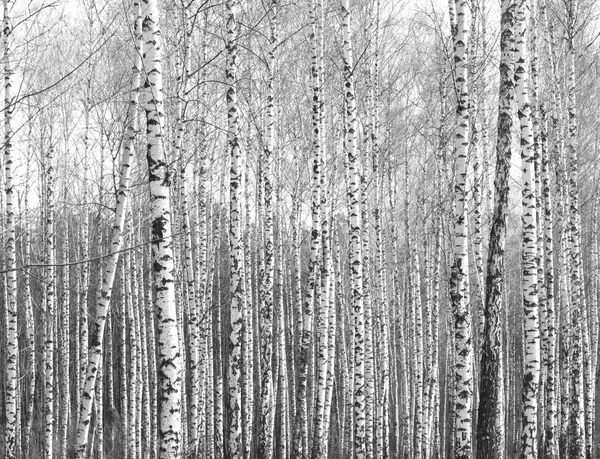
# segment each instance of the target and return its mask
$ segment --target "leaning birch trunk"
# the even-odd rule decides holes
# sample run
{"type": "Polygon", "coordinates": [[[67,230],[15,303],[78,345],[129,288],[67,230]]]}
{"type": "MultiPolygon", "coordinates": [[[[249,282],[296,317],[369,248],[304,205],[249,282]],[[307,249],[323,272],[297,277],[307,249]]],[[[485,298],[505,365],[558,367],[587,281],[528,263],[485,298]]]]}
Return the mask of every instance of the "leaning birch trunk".
{"type": "Polygon", "coordinates": [[[505,281],[505,262],[504,255],[507,229],[510,163],[512,152],[511,146],[512,142],[513,115],[512,104],[514,100],[513,59],[512,43],[514,32],[514,21],[511,0],[503,0],[501,6],[502,12],[500,44],[501,48],[498,129],[496,152],[497,159],[494,185],[495,191],[495,198],[487,264],[486,293],[484,307],[484,332],[483,336],[480,377],[477,438],[477,459],[496,458],[504,458],[504,430],[503,413],[501,409],[503,394],[501,390],[500,379],[503,362],[501,323],[503,294],[505,281]]]}
{"type": "MultiPolygon", "coordinates": [[[[308,426],[308,416],[307,385],[310,348],[312,344],[313,322],[313,315],[315,303],[314,294],[316,283],[318,264],[318,257],[321,241],[321,150],[322,146],[321,81],[320,55],[323,51],[323,43],[317,35],[317,31],[320,27],[316,9],[316,4],[323,12],[323,0],[311,0],[310,9],[310,14],[312,26],[311,35],[312,54],[311,59],[312,101],[312,176],[311,199],[311,212],[312,220],[311,233],[310,256],[308,270],[308,281],[302,309],[299,350],[297,365],[298,379],[296,398],[296,412],[292,442],[292,458],[299,459],[306,459],[308,455],[306,441],[308,426]]],[[[301,296],[301,289],[296,293],[301,296]]]]}
{"type": "Polygon", "coordinates": [[[152,250],[153,284],[157,321],[159,368],[159,391],[161,395],[158,410],[160,418],[158,423],[159,459],[179,458],[182,450],[181,437],[182,372],[177,323],[174,284],[174,271],[171,226],[169,176],[162,137],[164,128],[161,34],[160,30],[158,5],[156,0],[142,0],[143,7],[142,22],[144,49],[142,66],[147,70],[144,84],[145,108],[147,123],[147,152],[150,192],[150,204],[152,228],[152,250]]]}
{"type": "Polygon", "coordinates": [[[522,424],[521,457],[526,458],[537,457],[537,430],[538,394],[540,378],[540,333],[538,303],[537,260],[537,234],[534,150],[534,143],[530,103],[529,102],[529,77],[528,34],[530,5],[528,0],[518,0],[516,4],[516,22],[515,71],[516,97],[520,123],[520,138],[522,169],[522,207],[523,239],[522,262],[522,286],[524,317],[524,366],[522,400],[522,424]]]}
{"type": "Polygon", "coordinates": [[[106,265],[94,321],[89,348],[89,359],[85,377],[85,382],[82,395],[76,444],[76,457],[83,459],[86,455],[92,411],[92,407],[95,395],[99,366],[102,360],[103,352],[102,346],[106,322],[121,249],[123,245],[123,230],[129,196],[130,179],[134,153],[134,142],[137,131],[137,114],[140,85],[141,53],[142,40],[141,29],[142,21],[140,3],[136,0],[134,4],[135,18],[134,32],[136,41],[136,57],[128,113],[127,137],[121,157],[119,188],[112,231],[111,253],[106,265]]]}
{"type": "Polygon", "coordinates": [[[4,125],[5,131],[4,154],[6,205],[6,270],[6,294],[8,301],[6,305],[6,375],[5,398],[5,458],[10,459],[15,458],[17,454],[17,439],[18,425],[17,421],[18,393],[18,337],[17,304],[16,242],[15,237],[15,194],[13,178],[13,157],[12,138],[13,134],[11,125],[14,108],[11,80],[12,71],[11,66],[11,57],[12,25],[9,14],[14,2],[10,0],[4,0],[4,21],[3,30],[4,38],[3,42],[4,48],[4,125]]]}
{"type": "Polygon", "coordinates": [[[351,16],[349,0],[342,0],[343,60],[345,109],[346,150],[347,155],[348,185],[348,192],[350,255],[352,287],[354,352],[354,452],[356,459],[362,459],[366,457],[366,424],[365,387],[365,317],[363,305],[363,278],[361,228],[360,193],[360,183],[358,171],[357,124],[357,114],[354,84],[354,71],[353,52],[351,38],[351,16]]]}
{"type": "Polygon", "coordinates": [[[270,31],[268,57],[267,56],[268,75],[266,95],[267,101],[265,120],[265,143],[263,155],[264,217],[264,223],[265,245],[264,249],[265,269],[263,277],[263,287],[264,291],[260,303],[260,369],[261,373],[258,453],[259,457],[271,458],[273,451],[273,431],[271,427],[275,413],[274,396],[274,377],[272,365],[273,355],[273,317],[275,261],[273,211],[273,156],[275,144],[275,109],[274,105],[275,57],[275,52],[277,45],[277,18],[278,0],[272,0],[269,4],[270,31]]]}
{"type": "Polygon", "coordinates": [[[237,43],[238,35],[237,15],[238,5],[237,0],[227,0],[226,83],[227,117],[228,121],[227,146],[231,159],[230,176],[229,242],[230,248],[230,321],[228,375],[228,412],[229,424],[227,457],[233,459],[241,458],[243,454],[242,439],[241,387],[242,341],[242,314],[245,299],[242,222],[243,203],[242,180],[244,162],[239,143],[239,134],[237,88],[236,74],[237,70],[237,43]]]}
{"type": "Polygon", "coordinates": [[[473,360],[471,314],[469,299],[467,220],[468,216],[468,207],[466,201],[466,188],[467,160],[469,140],[469,116],[468,109],[469,103],[468,84],[467,55],[470,27],[470,6],[468,0],[461,0],[456,3],[457,13],[457,26],[454,38],[454,59],[456,66],[456,75],[455,84],[457,88],[458,102],[456,111],[457,121],[454,138],[455,148],[454,221],[454,257],[451,274],[450,289],[454,319],[455,354],[454,373],[456,395],[454,403],[455,429],[455,458],[470,459],[472,452],[472,420],[471,411],[473,400],[472,388],[473,360]]]}

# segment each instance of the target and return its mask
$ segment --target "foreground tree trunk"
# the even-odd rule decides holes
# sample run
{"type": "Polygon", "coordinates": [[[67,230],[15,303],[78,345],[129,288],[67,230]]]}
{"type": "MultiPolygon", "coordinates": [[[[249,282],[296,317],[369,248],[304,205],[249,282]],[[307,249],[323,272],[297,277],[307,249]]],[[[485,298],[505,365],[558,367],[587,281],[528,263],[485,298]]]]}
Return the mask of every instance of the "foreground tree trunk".
{"type": "Polygon", "coordinates": [[[569,346],[570,352],[570,372],[567,376],[572,389],[570,404],[569,437],[569,459],[583,459],[586,455],[584,388],[583,336],[585,329],[584,321],[587,315],[584,310],[586,306],[583,286],[581,244],[581,218],[579,208],[577,130],[577,118],[575,94],[575,50],[574,43],[576,28],[577,0],[571,0],[567,6],[568,12],[568,95],[567,99],[568,121],[568,132],[566,149],[567,161],[569,200],[568,218],[570,259],[569,268],[571,293],[570,297],[571,305],[570,329],[571,341],[569,346]]]}
{"type": "Polygon", "coordinates": [[[365,372],[365,322],[363,280],[363,264],[361,230],[360,190],[361,184],[358,171],[358,145],[357,113],[354,82],[354,66],[352,42],[350,0],[342,0],[343,63],[345,114],[346,150],[347,160],[349,225],[351,280],[352,289],[353,325],[354,365],[354,454],[357,459],[365,458],[367,453],[366,437],[365,372]]]}
{"type": "MultiPolygon", "coordinates": [[[[311,214],[312,218],[310,252],[308,271],[308,281],[302,308],[302,314],[298,316],[300,324],[300,340],[297,364],[298,382],[296,397],[296,414],[293,432],[292,447],[292,457],[296,459],[306,459],[308,455],[308,416],[307,385],[310,349],[312,343],[313,323],[315,304],[314,292],[316,285],[318,265],[318,258],[321,242],[321,170],[322,126],[321,73],[320,63],[323,50],[323,42],[319,40],[317,33],[320,25],[316,9],[316,0],[311,0],[310,11],[312,28],[311,33],[311,42],[312,52],[311,61],[312,103],[312,171],[311,200],[311,214]]],[[[323,0],[318,0],[319,11],[323,11],[323,0]]],[[[301,290],[297,284],[297,294],[301,296],[301,290]]],[[[298,253],[296,268],[299,269],[299,255],[298,253]]]]}
{"type": "Polygon", "coordinates": [[[454,423],[455,458],[470,459],[472,452],[472,422],[471,411],[473,400],[472,389],[473,363],[471,307],[469,303],[468,254],[468,240],[467,229],[468,207],[466,201],[466,183],[469,134],[469,105],[467,55],[470,29],[470,8],[468,0],[460,0],[457,4],[457,26],[454,38],[454,61],[456,65],[456,75],[455,84],[457,88],[458,102],[456,111],[457,123],[454,137],[455,153],[454,216],[454,259],[451,273],[450,290],[454,319],[454,335],[455,339],[454,360],[455,397],[454,404],[454,423]]]}
{"type": "Polygon", "coordinates": [[[4,22],[3,26],[4,64],[4,154],[6,205],[6,270],[6,296],[8,300],[6,304],[6,375],[5,398],[5,458],[10,459],[15,458],[17,454],[17,434],[18,430],[17,415],[19,402],[18,397],[18,344],[17,299],[16,247],[15,232],[15,194],[13,178],[12,117],[14,110],[14,102],[12,98],[12,90],[11,77],[12,73],[11,60],[12,25],[9,14],[14,2],[10,0],[4,0],[4,22]]]}
{"type": "Polygon", "coordinates": [[[227,10],[227,35],[226,46],[227,60],[226,64],[227,108],[228,129],[227,136],[227,147],[231,159],[230,176],[229,242],[230,248],[230,321],[228,374],[227,378],[229,391],[228,404],[229,429],[228,436],[228,458],[235,459],[242,457],[243,453],[242,443],[241,382],[242,347],[242,327],[245,296],[244,273],[243,226],[242,222],[243,202],[243,158],[239,143],[239,129],[237,99],[237,51],[238,27],[236,18],[238,6],[237,0],[228,0],[226,4],[227,10]]]}
{"type": "Polygon", "coordinates": [[[521,458],[536,458],[538,453],[537,438],[538,397],[540,377],[541,358],[540,349],[540,330],[538,304],[537,257],[537,236],[534,149],[534,142],[529,93],[529,79],[528,32],[530,16],[530,5],[528,0],[518,0],[516,4],[516,25],[515,70],[516,96],[520,122],[520,137],[522,168],[522,198],[523,212],[522,216],[523,234],[522,268],[523,272],[522,287],[524,314],[524,366],[522,400],[522,425],[521,458]]]}
{"type": "Polygon", "coordinates": [[[477,459],[504,458],[504,426],[502,405],[503,389],[501,378],[503,361],[503,351],[501,319],[505,278],[504,254],[507,228],[510,168],[513,119],[512,104],[514,100],[513,55],[514,22],[512,0],[503,0],[501,6],[502,10],[500,47],[501,47],[499,108],[498,123],[498,137],[496,149],[497,157],[495,179],[495,203],[489,245],[487,265],[486,292],[484,308],[484,331],[482,348],[477,433],[477,459]]]}
{"type": "MultiPolygon", "coordinates": [[[[24,277],[23,291],[25,300],[25,308],[26,328],[27,358],[26,369],[27,377],[23,379],[24,384],[23,387],[24,399],[28,401],[26,405],[22,440],[22,452],[24,457],[30,457],[35,393],[36,373],[35,327],[31,294],[30,277],[28,272],[24,277]]],[[[23,243],[24,264],[29,266],[31,258],[30,255],[31,251],[30,242],[30,225],[27,219],[25,221],[23,231],[23,243]]],[[[30,163],[29,158],[31,143],[28,139],[28,144],[26,172],[26,179],[24,199],[24,215],[28,215],[29,205],[28,194],[29,196],[30,163]]],[[[29,139],[31,139],[31,129],[29,134],[29,139]]]]}
{"type": "Polygon", "coordinates": [[[149,176],[152,231],[151,235],[152,245],[153,287],[157,320],[159,367],[159,421],[158,425],[159,455],[160,459],[170,459],[179,458],[182,452],[181,423],[182,365],[179,344],[174,282],[174,268],[172,242],[169,174],[165,156],[163,136],[164,128],[161,35],[159,23],[159,12],[156,0],[142,0],[143,9],[142,22],[144,49],[142,66],[147,70],[144,83],[145,107],[147,126],[147,156],[149,176]]]}
{"type": "Polygon", "coordinates": [[[45,160],[45,192],[44,196],[45,202],[45,256],[44,279],[45,286],[44,297],[44,341],[45,345],[44,350],[44,423],[45,427],[44,458],[49,459],[53,458],[55,412],[54,407],[55,386],[54,382],[55,372],[54,363],[55,343],[54,339],[55,331],[55,270],[54,265],[55,261],[54,238],[54,200],[53,193],[54,187],[53,146],[49,145],[45,160]]]}
{"type": "Polygon", "coordinates": [[[275,122],[274,91],[277,38],[277,18],[278,0],[274,0],[268,3],[268,16],[270,20],[270,32],[267,62],[268,69],[266,118],[265,123],[265,144],[263,152],[264,172],[262,177],[264,189],[264,222],[265,244],[264,254],[265,268],[262,285],[264,290],[260,304],[260,337],[261,381],[258,453],[260,457],[271,457],[273,453],[273,435],[272,424],[275,413],[274,394],[274,374],[272,366],[273,354],[273,328],[275,253],[274,243],[273,194],[274,177],[273,172],[273,156],[275,145],[275,122]]]}

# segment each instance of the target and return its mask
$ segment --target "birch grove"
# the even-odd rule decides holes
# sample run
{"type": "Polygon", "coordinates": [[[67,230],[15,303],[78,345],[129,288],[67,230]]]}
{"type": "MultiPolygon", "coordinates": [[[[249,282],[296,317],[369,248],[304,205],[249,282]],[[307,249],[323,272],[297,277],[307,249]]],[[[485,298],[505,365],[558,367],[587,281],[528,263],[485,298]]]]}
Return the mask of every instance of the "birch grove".
{"type": "Polygon", "coordinates": [[[0,125],[3,142],[0,205],[0,410],[0,456],[9,459],[133,459],[512,458],[592,458],[600,454],[597,426],[600,279],[598,122],[600,118],[599,57],[600,5],[590,0],[417,1],[347,0],[332,3],[321,0],[247,2],[242,0],[29,2],[2,1],[3,108],[0,125]]]}

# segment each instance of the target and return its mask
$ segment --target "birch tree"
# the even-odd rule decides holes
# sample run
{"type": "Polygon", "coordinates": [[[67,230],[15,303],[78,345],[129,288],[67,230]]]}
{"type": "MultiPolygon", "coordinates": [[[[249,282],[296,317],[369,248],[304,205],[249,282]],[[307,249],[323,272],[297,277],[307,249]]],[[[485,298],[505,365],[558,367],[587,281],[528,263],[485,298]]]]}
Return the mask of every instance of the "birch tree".
{"type": "Polygon", "coordinates": [[[455,159],[454,210],[453,220],[454,226],[454,249],[450,285],[450,290],[454,319],[454,331],[455,347],[454,352],[455,364],[454,373],[456,397],[454,404],[455,428],[455,458],[470,458],[472,453],[472,420],[471,415],[472,401],[472,363],[473,357],[471,316],[469,300],[467,219],[466,191],[467,157],[469,137],[469,117],[468,108],[469,102],[467,61],[470,30],[470,8],[468,0],[462,0],[456,3],[456,32],[454,39],[455,82],[458,98],[456,111],[457,121],[454,137],[455,159]]]}
{"type": "MultiPolygon", "coordinates": [[[[296,414],[293,432],[292,457],[296,459],[306,459],[308,455],[306,438],[308,434],[308,415],[307,384],[309,360],[309,352],[313,330],[313,318],[315,305],[314,292],[316,284],[318,265],[318,257],[321,241],[321,172],[322,127],[321,76],[322,69],[320,66],[323,49],[322,33],[318,37],[318,31],[322,31],[322,17],[323,5],[322,0],[311,0],[310,7],[311,29],[311,66],[312,102],[312,147],[311,224],[311,233],[310,256],[308,270],[308,281],[302,308],[302,315],[300,337],[300,343],[297,362],[298,382],[296,394],[296,414]],[[321,15],[317,17],[317,4],[321,15]]],[[[296,292],[300,295],[301,291],[296,292]]]]}
{"type": "Polygon", "coordinates": [[[583,309],[586,308],[584,292],[582,284],[581,237],[580,233],[581,221],[579,205],[578,172],[577,129],[577,119],[575,89],[575,48],[576,18],[578,6],[577,0],[571,0],[567,5],[568,16],[567,45],[568,50],[567,57],[568,89],[567,97],[568,129],[566,148],[568,175],[569,202],[568,219],[570,255],[569,263],[571,292],[570,299],[571,305],[570,309],[571,313],[570,373],[568,375],[572,389],[570,402],[569,451],[569,457],[578,459],[586,456],[584,389],[583,346],[583,335],[585,331],[585,325],[581,322],[587,318],[583,309]]]}
{"type": "Polygon", "coordinates": [[[522,285],[524,316],[524,367],[522,401],[522,425],[521,458],[537,457],[537,430],[538,396],[541,358],[540,351],[540,330],[538,304],[537,260],[537,236],[534,149],[533,131],[529,98],[529,69],[528,38],[530,14],[530,5],[528,0],[518,0],[516,4],[515,18],[516,22],[515,47],[515,75],[516,97],[520,123],[520,136],[522,171],[522,217],[523,233],[522,272],[523,278],[522,285]]]}
{"type": "Polygon", "coordinates": [[[6,267],[8,271],[6,277],[6,287],[8,301],[6,305],[6,366],[5,411],[6,422],[5,433],[5,457],[9,459],[17,457],[17,437],[18,427],[17,423],[18,397],[18,359],[19,347],[18,343],[17,284],[16,258],[15,219],[16,202],[13,175],[12,119],[14,110],[14,102],[12,92],[12,73],[11,60],[12,23],[10,15],[14,3],[8,0],[4,0],[3,40],[4,68],[4,154],[6,209],[6,267]]]}
{"type": "Polygon", "coordinates": [[[44,298],[44,368],[44,427],[45,431],[44,446],[44,458],[49,459],[53,458],[54,432],[55,421],[54,398],[56,391],[54,383],[55,373],[54,361],[55,345],[54,337],[55,333],[54,318],[55,312],[55,270],[54,265],[55,261],[54,238],[54,200],[53,196],[54,184],[54,169],[53,160],[54,147],[52,143],[48,148],[44,163],[45,187],[44,193],[45,217],[45,256],[44,281],[45,285],[44,298]]]}
{"type": "Polygon", "coordinates": [[[343,67],[344,83],[345,118],[346,145],[348,184],[348,191],[347,195],[349,212],[350,259],[352,287],[354,358],[354,452],[356,459],[366,458],[366,430],[365,381],[365,316],[363,302],[363,278],[362,255],[360,193],[360,181],[357,168],[358,156],[357,138],[358,134],[357,123],[357,113],[354,83],[354,61],[352,43],[350,0],[342,0],[343,67]]]}
{"type": "Polygon", "coordinates": [[[156,0],[142,0],[142,31],[144,46],[142,65],[146,71],[143,88],[147,127],[147,155],[150,189],[150,201],[152,228],[153,289],[156,303],[157,335],[160,372],[159,377],[159,411],[160,418],[158,423],[159,455],[161,459],[178,458],[182,452],[181,423],[182,368],[178,334],[173,273],[173,257],[170,200],[170,178],[165,156],[163,134],[164,128],[161,34],[159,20],[159,12],[156,0]]]}
{"type": "Polygon", "coordinates": [[[229,178],[229,197],[230,201],[229,214],[230,279],[230,318],[231,332],[229,336],[228,388],[229,386],[228,403],[229,431],[228,436],[228,458],[235,459],[241,457],[243,453],[242,444],[241,382],[242,338],[242,314],[245,299],[244,282],[243,244],[242,223],[243,199],[242,187],[243,173],[243,159],[239,141],[239,132],[237,90],[236,74],[237,70],[238,10],[239,6],[236,0],[227,0],[226,5],[227,20],[226,53],[226,86],[227,118],[228,122],[227,131],[227,147],[231,163],[229,178]]]}
{"type": "Polygon", "coordinates": [[[264,221],[265,241],[265,268],[262,286],[264,290],[263,300],[260,307],[261,375],[261,404],[259,422],[260,429],[258,451],[260,457],[271,457],[273,452],[273,433],[271,429],[272,418],[275,413],[273,401],[274,387],[272,364],[273,334],[273,313],[275,260],[273,218],[273,176],[272,167],[275,144],[275,121],[274,92],[277,38],[277,18],[278,0],[274,0],[269,3],[267,15],[270,21],[269,47],[267,60],[268,72],[266,95],[265,134],[265,145],[263,153],[264,170],[263,175],[265,217],[264,221]]]}

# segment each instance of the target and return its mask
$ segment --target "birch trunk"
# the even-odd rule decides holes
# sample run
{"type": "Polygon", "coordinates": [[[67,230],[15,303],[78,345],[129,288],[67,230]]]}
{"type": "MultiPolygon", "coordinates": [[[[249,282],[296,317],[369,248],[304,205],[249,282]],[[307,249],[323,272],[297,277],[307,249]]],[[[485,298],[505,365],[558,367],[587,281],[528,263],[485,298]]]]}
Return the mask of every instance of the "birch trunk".
{"type": "MultiPolygon", "coordinates": [[[[27,401],[25,412],[25,419],[23,431],[22,452],[24,457],[30,457],[31,445],[36,377],[35,325],[30,284],[30,277],[29,273],[25,273],[23,287],[25,307],[27,355],[27,376],[24,380],[23,392],[27,401]]],[[[23,261],[25,265],[29,265],[31,261],[30,251],[31,252],[29,219],[25,219],[23,231],[23,261]]],[[[26,180],[24,198],[24,214],[28,217],[29,209],[29,201],[28,197],[29,193],[30,165],[30,142],[28,142],[28,152],[26,170],[26,180]]]]}
{"type": "Polygon", "coordinates": [[[119,339],[119,344],[121,356],[120,369],[121,378],[120,391],[120,402],[121,431],[123,438],[121,444],[124,459],[128,459],[129,455],[129,409],[127,360],[127,316],[129,296],[129,288],[127,284],[128,279],[126,275],[128,265],[127,261],[128,257],[123,258],[121,264],[121,301],[120,314],[121,327],[119,339]]]}
{"type": "Polygon", "coordinates": [[[277,320],[277,332],[276,336],[277,344],[278,378],[279,394],[277,399],[280,416],[279,429],[280,433],[277,451],[278,457],[287,459],[288,455],[288,439],[289,435],[288,422],[289,413],[288,404],[288,394],[289,390],[288,381],[288,369],[286,345],[287,338],[286,327],[286,318],[284,290],[284,259],[283,244],[284,240],[283,235],[283,223],[281,205],[281,186],[278,186],[276,199],[278,204],[277,214],[278,218],[279,237],[277,255],[278,259],[277,264],[278,279],[277,283],[279,295],[278,301],[277,320]]]}
{"type": "Polygon", "coordinates": [[[178,458],[182,451],[181,437],[182,427],[181,411],[182,377],[181,354],[179,344],[174,286],[173,252],[171,235],[170,180],[166,161],[162,134],[164,130],[161,33],[160,31],[158,6],[156,0],[143,0],[142,27],[144,46],[143,65],[146,70],[144,89],[148,144],[147,155],[149,176],[152,230],[153,285],[157,320],[159,366],[161,370],[159,374],[159,416],[158,431],[160,459],[178,458]]]}
{"type": "Polygon", "coordinates": [[[529,93],[529,70],[530,60],[527,48],[528,44],[530,13],[530,4],[528,0],[517,0],[516,5],[516,19],[515,74],[516,96],[520,122],[520,139],[522,167],[522,219],[523,229],[522,272],[522,285],[524,316],[524,368],[522,398],[522,411],[521,458],[536,458],[538,451],[537,440],[538,396],[540,377],[540,329],[538,305],[537,254],[537,236],[535,178],[535,156],[533,131],[529,93]]]}
{"type": "Polygon", "coordinates": [[[45,431],[44,452],[44,458],[49,459],[53,457],[55,415],[54,406],[55,388],[54,383],[55,371],[54,364],[55,342],[55,332],[54,328],[55,314],[55,270],[54,265],[55,261],[54,238],[54,203],[53,192],[54,188],[53,145],[48,148],[45,160],[45,179],[46,183],[45,198],[45,256],[44,281],[45,285],[44,298],[45,308],[44,312],[45,318],[45,336],[44,359],[45,368],[44,375],[44,383],[45,387],[44,394],[45,407],[44,418],[45,431]]]}
{"type": "MultiPolygon", "coordinates": [[[[311,213],[312,219],[311,232],[310,255],[308,270],[308,280],[302,310],[302,314],[299,352],[297,365],[298,379],[296,398],[296,413],[293,433],[292,458],[297,459],[306,459],[308,455],[308,446],[306,441],[308,426],[308,415],[307,384],[309,365],[309,350],[312,342],[313,324],[313,317],[315,306],[314,292],[316,283],[318,264],[318,257],[321,241],[321,164],[322,130],[321,69],[320,64],[323,51],[323,42],[317,33],[321,28],[316,9],[318,4],[322,19],[323,4],[322,0],[311,0],[310,6],[312,55],[311,60],[312,106],[312,174],[311,197],[311,213]]],[[[297,295],[302,295],[300,290],[297,295]]]]}
{"type": "Polygon", "coordinates": [[[230,250],[230,319],[231,331],[229,337],[228,389],[229,388],[228,406],[229,428],[227,457],[234,459],[240,458],[243,454],[242,441],[241,385],[242,343],[242,315],[245,300],[244,277],[242,220],[243,204],[242,182],[243,178],[243,158],[239,143],[239,129],[236,73],[237,69],[237,45],[238,35],[237,14],[239,6],[236,0],[227,0],[227,34],[226,45],[227,61],[226,65],[227,107],[228,130],[227,135],[227,147],[231,159],[230,176],[229,242],[230,250]]]}
{"type": "Polygon", "coordinates": [[[354,66],[352,42],[350,0],[342,0],[343,63],[344,83],[346,144],[348,183],[350,258],[352,289],[354,353],[354,454],[357,459],[364,459],[367,453],[366,442],[365,368],[365,319],[364,306],[361,228],[360,191],[360,183],[358,171],[357,122],[357,115],[354,85],[354,66]]]}
{"type": "Polygon", "coordinates": [[[570,265],[571,305],[570,309],[571,313],[570,373],[568,374],[572,389],[570,404],[569,451],[570,459],[583,459],[586,454],[584,388],[583,335],[584,331],[582,322],[587,316],[581,312],[586,308],[583,290],[581,244],[581,218],[579,208],[577,132],[577,119],[575,93],[575,50],[574,46],[575,24],[575,17],[577,9],[577,0],[571,0],[568,5],[568,65],[568,89],[567,100],[568,122],[568,134],[566,147],[568,174],[569,196],[568,224],[569,230],[570,265]]]}
{"type": "Polygon", "coordinates": [[[454,37],[454,61],[456,65],[455,83],[458,95],[458,103],[456,111],[457,123],[454,137],[455,151],[454,220],[454,248],[450,287],[454,319],[455,357],[454,368],[455,388],[456,392],[454,404],[454,425],[455,457],[462,459],[470,458],[472,453],[472,421],[471,412],[473,400],[472,388],[473,362],[471,311],[469,300],[467,214],[466,193],[467,158],[469,139],[469,116],[468,109],[469,103],[467,63],[470,28],[470,6],[468,0],[460,0],[456,5],[457,12],[456,33],[454,37]]]}
{"type": "MultiPolygon", "coordinates": [[[[330,432],[331,432],[332,405],[334,388],[334,378],[336,362],[336,332],[337,328],[336,295],[336,280],[334,268],[333,257],[330,249],[330,253],[327,262],[329,265],[328,270],[330,274],[328,295],[329,299],[328,336],[328,362],[324,414],[324,433],[325,457],[328,457],[330,432]]],[[[334,238],[330,235],[330,241],[334,238]]]]}
{"type": "MultiPolygon", "coordinates": [[[[324,212],[321,225],[322,245],[322,256],[320,282],[320,291],[316,322],[317,333],[316,354],[316,393],[315,410],[313,418],[314,423],[313,438],[312,459],[326,458],[327,444],[325,418],[325,408],[327,388],[328,352],[328,342],[329,294],[330,275],[328,258],[330,254],[329,233],[329,224],[327,212],[324,212]]],[[[323,192],[321,198],[321,210],[327,209],[327,193],[323,192]]],[[[322,176],[321,185],[324,189],[324,180],[322,176]]]]}
{"type": "Polygon", "coordinates": [[[554,299],[554,259],[553,236],[553,204],[550,177],[550,163],[547,136],[547,119],[544,115],[542,131],[542,192],[544,199],[544,242],[546,298],[545,337],[547,341],[546,347],[545,370],[545,415],[544,454],[547,459],[554,459],[558,457],[557,429],[557,406],[555,377],[557,364],[556,359],[556,315],[554,299]]]}
{"type": "Polygon", "coordinates": [[[3,48],[4,54],[4,157],[6,205],[6,268],[6,295],[8,300],[6,304],[6,375],[5,398],[5,457],[9,459],[16,458],[18,429],[17,415],[19,402],[18,397],[18,355],[19,351],[18,338],[17,293],[15,222],[15,192],[13,178],[12,120],[14,109],[14,103],[12,93],[12,73],[11,62],[12,22],[9,14],[13,6],[13,0],[4,0],[3,48]]]}
{"type": "Polygon", "coordinates": [[[272,0],[269,4],[269,10],[267,14],[270,20],[270,29],[269,46],[267,59],[268,75],[266,93],[267,102],[265,117],[265,142],[262,167],[264,167],[263,177],[264,195],[264,226],[265,248],[264,252],[265,268],[262,287],[264,288],[260,309],[261,380],[258,453],[260,457],[270,458],[273,453],[273,433],[271,426],[275,414],[274,395],[274,377],[272,365],[273,355],[273,317],[275,260],[273,220],[273,157],[275,145],[275,121],[274,92],[277,38],[277,18],[278,0],[272,0]]]}
{"type": "MultiPolygon", "coordinates": [[[[67,438],[69,423],[70,399],[70,335],[70,300],[69,269],[68,265],[69,261],[68,253],[69,249],[68,224],[65,223],[61,253],[61,262],[63,265],[62,271],[61,300],[62,309],[60,317],[60,335],[61,341],[59,351],[59,358],[61,369],[62,380],[60,389],[61,393],[60,406],[61,427],[60,434],[60,458],[67,458],[67,438]]],[[[66,200],[66,189],[65,191],[65,202],[66,200]]],[[[69,219],[65,217],[65,222],[69,219]]]]}

